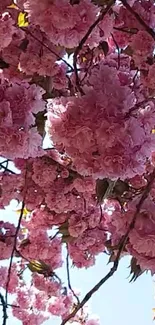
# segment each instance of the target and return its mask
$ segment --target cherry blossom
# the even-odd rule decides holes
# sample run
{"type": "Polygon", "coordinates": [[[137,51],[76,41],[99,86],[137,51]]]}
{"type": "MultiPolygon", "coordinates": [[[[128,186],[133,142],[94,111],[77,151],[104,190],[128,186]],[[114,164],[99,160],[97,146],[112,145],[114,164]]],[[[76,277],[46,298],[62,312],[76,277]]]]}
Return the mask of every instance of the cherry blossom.
{"type": "Polygon", "coordinates": [[[106,253],[113,266],[109,274],[98,283],[98,289],[117,269],[120,257],[130,254],[132,281],[149,269],[153,275],[155,271],[155,109],[155,8],[153,0],[124,0],[120,2],[92,0],[13,0],[2,0],[0,4],[0,207],[2,211],[0,223],[0,260],[6,264],[0,267],[1,304],[4,323],[9,306],[13,315],[24,325],[41,325],[53,317],[60,317],[63,325],[73,321],[80,325],[99,325],[99,318],[93,318],[86,308],[90,298],[96,291],[96,287],[91,289],[82,300],[78,291],[73,289],[70,277],[70,265],[80,269],[95,266],[97,255],[106,253]],[[10,219],[10,210],[6,208],[14,199],[16,203],[14,220],[10,219]],[[66,278],[61,279],[61,272],[65,269],[66,278]],[[13,297],[13,306],[8,300],[13,297]]]}

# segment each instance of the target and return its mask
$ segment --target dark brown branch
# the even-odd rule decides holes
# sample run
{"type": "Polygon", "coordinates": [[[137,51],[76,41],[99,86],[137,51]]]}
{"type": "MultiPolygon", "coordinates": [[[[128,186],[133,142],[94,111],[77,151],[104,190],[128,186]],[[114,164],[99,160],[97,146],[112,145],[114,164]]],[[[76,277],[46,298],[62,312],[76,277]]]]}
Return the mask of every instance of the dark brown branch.
{"type": "Polygon", "coordinates": [[[112,38],[117,50],[118,54],[118,70],[120,67],[120,49],[117,42],[116,41],[114,35],[111,33],[112,38]]]}
{"type": "Polygon", "coordinates": [[[60,60],[63,62],[70,68],[71,72],[75,71],[74,70],[72,66],[64,59],[60,56],[47,45],[43,42],[37,37],[27,29],[23,28],[19,28],[21,29],[27,34],[31,35],[31,37],[38,41],[41,45],[47,49],[53,54],[60,60]]]}
{"type": "Polygon", "coordinates": [[[113,29],[119,31],[130,34],[136,34],[138,31],[138,29],[132,28],[133,29],[127,28],[123,27],[125,28],[115,27],[113,27],[113,29]]]}
{"type": "Polygon", "coordinates": [[[13,174],[17,174],[16,173],[9,169],[7,166],[3,166],[3,163],[5,162],[0,162],[0,169],[3,169],[5,173],[6,172],[13,174]]]}
{"type": "Polygon", "coordinates": [[[8,159],[4,159],[6,160],[1,161],[1,164],[7,163],[11,160],[8,159]]]}
{"type": "Polygon", "coordinates": [[[126,8],[137,20],[144,28],[153,39],[155,40],[155,33],[152,28],[150,28],[140,16],[137,12],[135,12],[133,8],[128,4],[126,0],[121,0],[122,3],[126,8]]]}
{"type": "Polygon", "coordinates": [[[59,231],[57,231],[54,235],[49,237],[49,238],[51,241],[55,238],[56,238],[59,233],[59,231]]]}
{"type": "Polygon", "coordinates": [[[72,288],[70,278],[69,263],[69,254],[67,250],[66,262],[67,276],[68,286],[76,300],[77,300],[77,303],[80,304],[80,301],[78,297],[75,293],[73,289],[72,288]]]}
{"type": "Polygon", "coordinates": [[[7,306],[4,298],[2,294],[0,292],[0,299],[2,307],[3,313],[3,320],[2,325],[5,325],[6,323],[7,317],[8,319],[7,312],[7,306]]]}
{"type": "Polygon", "coordinates": [[[127,113],[125,114],[124,119],[128,119],[131,115],[132,113],[138,111],[138,109],[143,107],[143,105],[147,103],[148,100],[144,99],[146,100],[143,100],[143,101],[136,104],[132,107],[131,107],[127,113]]]}
{"type": "MultiPolygon", "coordinates": [[[[6,308],[8,305],[8,292],[10,281],[11,276],[11,272],[13,261],[14,254],[16,250],[17,240],[18,236],[18,232],[19,232],[22,219],[25,206],[26,191],[27,185],[26,186],[27,173],[27,169],[26,167],[25,178],[25,191],[22,203],[21,211],[20,214],[17,227],[16,228],[14,240],[13,245],[12,251],[11,255],[10,260],[8,271],[7,280],[6,285],[5,302],[6,308]]],[[[5,318],[5,323],[4,321],[3,325],[6,325],[6,321],[7,321],[5,318]]]]}
{"type": "Polygon", "coordinates": [[[144,202],[148,196],[152,186],[155,179],[155,168],[150,176],[150,179],[136,207],[136,210],[134,214],[131,222],[125,234],[122,238],[120,242],[118,251],[114,262],[112,267],[105,277],[104,277],[88,292],[80,303],[75,308],[72,313],[71,313],[62,321],[61,325],[64,325],[77,314],[77,313],[90,299],[95,292],[99,290],[102,285],[113,276],[116,271],[117,271],[121,255],[124,249],[128,239],[129,234],[134,227],[137,218],[141,208],[144,202]]]}
{"type": "Polygon", "coordinates": [[[77,64],[77,58],[79,53],[82,49],[83,46],[92,32],[99,23],[99,22],[103,20],[104,17],[108,12],[111,8],[114,3],[114,0],[110,0],[108,3],[106,8],[102,10],[99,16],[96,20],[90,27],[85,35],[80,42],[74,53],[73,58],[73,63],[75,75],[76,83],[77,88],[81,94],[82,95],[84,95],[84,92],[82,88],[81,87],[78,73],[77,64]]]}
{"type": "MultiPolygon", "coordinates": [[[[8,291],[11,275],[11,270],[13,261],[14,253],[16,249],[17,241],[18,234],[20,227],[23,215],[25,204],[23,199],[22,206],[19,219],[18,222],[17,229],[16,227],[15,237],[13,245],[12,254],[11,252],[10,262],[8,270],[8,274],[7,279],[6,287],[5,302],[7,306],[8,296],[8,291]]],[[[3,324],[5,325],[7,323],[3,324]]]]}
{"type": "Polygon", "coordinates": [[[84,76],[81,81],[81,83],[84,81],[88,74],[93,62],[93,56],[94,52],[93,54],[94,50],[94,47],[91,51],[91,58],[89,64],[87,68],[84,76]]]}
{"type": "MultiPolygon", "coordinates": [[[[20,308],[20,306],[12,304],[8,304],[7,307],[9,307],[20,308]]],[[[3,304],[0,304],[0,306],[3,306],[3,304]]],[[[0,299],[1,301],[1,297],[0,299]]],[[[1,294],[0,293],[0,295],[1,295],[1,294]]]]}

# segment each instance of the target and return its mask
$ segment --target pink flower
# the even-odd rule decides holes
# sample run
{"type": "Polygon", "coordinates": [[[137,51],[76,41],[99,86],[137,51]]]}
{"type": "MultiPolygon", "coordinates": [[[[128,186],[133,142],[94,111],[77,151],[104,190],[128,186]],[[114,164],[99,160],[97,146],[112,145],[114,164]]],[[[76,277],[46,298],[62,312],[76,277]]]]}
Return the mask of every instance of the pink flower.
{"type": "MultiPolygon", "coordinates": [[[[141,267],[141,260],[142,262],[142,268],[145,270],[150,269],[154,274],[155,268],[152,262],[155,257],[155,238],[154,234],[155,228],[155,218],[154,211],[155,205],[150,196],[144,203],[138,216],[135,225],[134,229],[130,232],[129,237],[129,241],[127,245],[127,249],[129,253],[136,257],[138,262],[141,267]]],[[[126,232],[133,218],[136,209],[136,205],[139,199],[137,198],[130,203],[126,212],[122,214],[122,213],[118,211],[114,211],[111,216],[107,224],[108,228],[112,235],[111,238],[114,245],[119,242],[119,241],[126,232]]]]}
{"type": "Polygon", "coordinates": [[[118,77],[117,69],[109,67],[101,61],[99,65],[93,69],[88,81],[90,86],[84,96],[79,98],[74,97],[48,100],[48,114],[47,129],[49,134],[57,147],[62,147],[71,158],[78,172],[84,176],[93,175],[94,178],[101,178],[108,177],[112,179],[120,177],[122,178],[131,177],[144,172],[144,164],[147,157],[149,158],[155,145],[155,140],[154,135],[151,135],[151,125],[149,125],[151,121],[149,115],[153,111],[153,106],[146,105],[143,110],[138,111],[137,116],[125,118],[128,111],[133,107],[136,101],[128,86],[122,86],[118,77]]]}
{"type": "Polygon", "coordinates": [[[36,288],[40,291],[47,292],[45,293],[49,296],[55,296],[60,295],[60,290],[61,288],[59,283],[53,280],[47,279],[42,275],[40,275],[36,273],[34,273],[33,276],[33,283],[36,288]]]}
{"type": "Polygon", "coordinates": [[[9,127],[12,126],[13,121],[12,120],[12,113],[10,108],[10,104],[9,101],[5,100],[4,99],[1,103],[0,101],[0,120],[3,126],[9,127]]]}
{"type": "Polygon", "coordinates": [[[12,252],[14,240],[15,230],[15,226],[12,224],[8,222],[6,222],[0,221],[0,255],[0,260],[6,259],[10,258],[12,252]]]}
{"type": "Polygon", "coordinates": [[[0,12],[6,11],[4,10],[7,9],[7,6],[11,5],[12,1],[10,0],[1,0],[0,7],[0,12]]]}
{"type": "MultiPolygon", "coordinates": [[[[16,293],[17,287],[18,289],[19,282],[19,278],[17,274],[17,264],[15,264],[13,263],[11,271],[10,279],[8,289],[8,293],[12,293],[12,294],[16,293]]],[[[4,288],[5,290],[6,288],[6,287],[8,276],[8,268],[6,267],[1,267],[0,270],[0,286],[4,288]]],[[[6,259],[8,258],[7,256],[6,259]]]]}
{"type": "Polygon", "coordinates": [[[68,229],[71,236],[75,237],[79,237],[87,228],[87,224],[81,219],[79,215],[74,215],[70,217],[69,222],[69,227],[68,229]]]}
{"type": "Polygon", "coordinates": [[[154,64],[150,66],[149,67],[148,74],[146,78],[143,79],[144,85],[149,88],[154,89],[155,89],[155,64],[154,64]]]}
{"type": "Polygon", "coordinates": [[[1,128],[0,133],[0,152],[1,156],[3,156],[11,159],[20,158],[36,157],[43,153],[42,149],[41,151],[42,140],[41,136],[38,134],[36,128],[34,128],[27,132],[21,129],[22,130],[16,130],[18,129],[12,127],[11,129],[9,128],[1,128]],[[13,149],[16,148],[16,151],[13,149]]]}
{"type": "Polygon", "coordinates": [[[14,21],[13,20],[9,15],[8,13],[2,13],[0,17],[0,50],[1,50],[6,47],[11,43],[14,32],[15,34],[16,28],[12,25],[14,25],[14,21]]]}
{"type": "MultiPolygon", "coordinates": [[[[42,76],[52,76],[52,77],[58,74],[60,75],[60,68],[58,64],[56,62],[59,57],[63,56],[64,52],[64,51],[60,46],[56,46],[47,39],[47,37],[44,32],[43,32],[38,28],[40,27],[33,28],[35,27],[30,27],[29,29],[31,34],[30,35],[28,34],[27,38],[23,40],[23,45],[25,41],[26,47],[26,48],[21,54],[19,59],[20,65],[20,70],[24,72],[28,75],[32,75],[36,73],[42,76]],[[29,57],[31,57],[31,60],[29,60],[29,57]],[[45,46],[42,45],[45,44],[45,46]]],[[[22,43],[21,41],[21,45],[22,47],[22,43]]]]}
{"type": "Polygon", "coordinates": [[[139,31],[132,37],[130,45],[133,51],[133,56],[135,63],[139,68],[143,69],[143,65],[146,61],[147,56],[148,57],[152,57],[154,48],[154,42],[152,37],[145,31],[139,31]]]}
{"type": "Polygon", "coordinates": [[[62,316],[67,312],[69,312],[70,306],[71,308],[72,300],[73,299],[68,299],[68,297],[66,296],[59,296],[61,297],[56,297],[51,299],[51,301],[49,301],[48,311],[54,315],[58,316],[62,316]]]}
{"type": "Polygon", "coordinates": [[[72,48],[78,45],[79,42],[85,34],[92,23],[95,19],[97,14],[99,11],[95,5],[88,0],[82,0],[77,4],[73,6],[64,0],[62,1],[61,6],[58,0],[51,1],[47,0],[42,4],[37,0],[29,1],[27,0],[24,5],[25,9],[28,13],[30,21],[35,24],[40,26],[41,30],[44,31],[52,42],[57,45],[61,45],[67,48],[72,48]]]}
{"type": "Polygon", "coordinates": [[[85,324],[88,325],[99,325],[99,320],[97,319],[89,319],[88,322],[87,320],[85,324]]]}
{"type": "Polygon", "coordinates": [[[143,55],[145,57],[151,55],[153,51],[154,47],[154,42],[151,36],[145,31],[137,31],[139,32],[132,36],[131,46],[134,52],[138,54],[143,55]]]}
{"type": "Polygon", "coordinates": [[[32,259],[41,260],[50,266],[53,271],[55,269],[62,266],[62,258],[61,253],[62,249],[61,242],[59,238],[55,238],[55,239],[51,241],[48,237],[46,232],[40,229],[37,231],[33,229],[34,230],[30,232],[30,234],[27,238],[28,240],[26,245],[20,245],[19,249],[24,256],[30,260],[32,259]],[[38,244],[38,241],[38,237],[40,237],[40,240],[38,244]]]}
{"type": "Polygon", "coordinates": [[[52,182],[56,179],[57,175],[57,166],[52,163],[52,159],[51,161],[50,158],[42,157],[44,158],[38,158],[34,160],[33,165],[33,172],[32,177],[33,181],[41,187],[46,187],[52,184],[52,182]]]}

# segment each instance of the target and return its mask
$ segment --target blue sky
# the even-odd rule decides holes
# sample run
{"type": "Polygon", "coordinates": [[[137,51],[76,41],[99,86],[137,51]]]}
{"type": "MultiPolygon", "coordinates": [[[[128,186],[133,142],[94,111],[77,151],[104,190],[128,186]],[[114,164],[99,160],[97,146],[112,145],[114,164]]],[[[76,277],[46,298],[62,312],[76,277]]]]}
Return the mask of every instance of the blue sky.
{"type": "MultiPolygon", "coordinates": [[[[155,296],[155,290],[152,277],[148,274],[142,275],[135,283],[130,283],[128,278],[129,272],[128,268],[130,259],[128,256],[121,259],[119,269],[112,278],[107,281],[97,293],[93,296],[88,305],[92,313],[99,316],[100,320],[100,325],[152,325],[152,309],[155,305],[154,294],[155,296]]],[[[81,269],[71,268],[70,273],[72,287],[80,290],[82,298],[108,271],[111,265],[107,265],[107,257],[105,254],[101,254],[97,257],[95,266],[88,269],[81,269]]],[[[9,208],[4,212],[0,211],[0,219],[8,220],[11,222],[18,221],[18,216],[9,208]]],[[[44,323],[44,325],[60,325],[60,319],[54,317],[44,323]]],[[[6,325],[17,325],[22,323],[10,316],[6,325]]],[[[66,284],[66,270],[65,266],[58,273],[66,284]]],[[[0,263],[4,265],[4,261],[0,263]]],[[[1,309],[0,311],[0,317],[1,315],[1,309]]]]}
{"type": "MultiPolygon", "coordinates": [[[[130,259],[129,257],[124,257],[120,262],[119,268],[116,274],[104,284],[100,290],[93,296],[88,305],[92,313],[99,316],[100,320],[100,325],[153,325],[152,318],[152,309],[155,305],[155,289],[152,277],[148,274],[143,274],[135,283],[130,283],[128,278],[129,272],[128,268],[130,259]]],[[[81,269],[71,268],[71,279],[72,287],[80,290],[82,297],[108,272],[110,265],[107,265],[107,257],[105,254],[101,254],[97,257],[95,266],[88,269],[81,269]]],[[[0,219],[7,220],[11,222],[17,222],[18,218],[17,214],[12,211],[11,207],[7,207],[5,212],[0,209],[0,219]]],[[[54,317],[44,323],[44,325],[60,325],[60,319],[54,317]]],[[[21,324],[17,319],[13,318],[9,312],[10,316],[6,325],[17,325],[21,324]]],[[[66,284],[66,270],[65,266],[60,270],[59,275],[66,284]]],[[[12,207],[15,210],[16,202],[12,207]]],[[[0,265],[5,264],[2,261],[0,265]]],[[[0,310],[0,319],[1,317],[1,308],[0,310]]]]}
{"type": "MultiPolygon", "coordinates": [[[[128,277],[129,271],[128,267],[130,258],[126,257],[121,260],[118,272],[94,295],[89,304],[92,314],[98,315],[100,319],[100,325],[153,325],[152,318],[152,308],[155,304],[153,288],[153,280],[149,274],[148,275],[144,274],[134,283],[129,283],[128,277]]],[[[82,294],[84,295],[102,277],[106,274],[109,268],[106,264],[108,259],[102,253],[98,258],[95,266],[86,270],[71,269],[71,281],[73,287],[81,289],[82,294]]],[[[60,319],[54,317],[44,323],[44,325],[60,325],[60,319]]],[[[21,324],[19,321],[12,317],[10,317],[7,324],[10,325],[17,325],[21,324]]],[[[65,278],[66,271],[64,267],[60,274],[64,280],[65,278]]]]}
{"type": "MultiPolygon", "coordinates": [[[[128,264],[129,266],[129,257],[126,257],[121,260],[118,272],[106,283],[103,286],[93,297],[90,302],[89,305],[93,314],[97,314],[100,319],[100,325],[152,325],[152,308],[155,304],[153,293],[154,290],[152,277],[148,274],[143,275],[134,283],[129,283],[128,277],[129,273],[128,264]]],[[[108,272],[109,266],[107,266],[107,257],[101,253],[97,260],[95,267],[90,268],[87,270],[83,270],[71,269],[71,273],[72,287],[80,288],[82,293],[84,294],[92,288],[92,286],[108,272]]],[[[50,325],[52,320],[46,321],[46,325],[50,325]]],[[[57,322],[51,323],[56,325],[61,323],[57,322]]]]}
{"type": "MultiPolygon", "coordinates": [[[[128,268],[130,259],[129,257],[124,257],[120,262],[119,268],[116,274],[104,284],[100,290],[93,296],[88,305],[92,313],[99,316],[100,320],[100,325],[152,325],[152,309],[155,305],[155,301],[154,297],[155,293],[155,289],[152,277],[148,274],[143,274],[135,283],[130,283],[128,278],[129,272],[128,268]]],[[[82,297],[108,272],[110,265],[107,265],[107,257],[105,254],[101,254],[97,257],[95,266],[88,269],[81,269],[71,268],[70,274],[72,287],[80,290],[82,297]]],[[[7,220],[11,222],[17,222],[18,218],[17,214],[13,212],[9,206],[5,212],[0,209],[0,219],[7,220]]],[[[44,323],[44,325],[60,325],[60,319],[54,317],[44,323]]],[[[10,316],[6,325],[17,325],[21,324],[18,320],[10,316]]],[[[65,266],[58,272],[60,276],[66,284],[66,270],[65,266]]],[[[2,314],[0,308],[0,319],[2,314]]],[[[0,265],[5,264],[2,261],[0,265]]],[[[11,208],[15,209],[16,205],[11,208]]]]}

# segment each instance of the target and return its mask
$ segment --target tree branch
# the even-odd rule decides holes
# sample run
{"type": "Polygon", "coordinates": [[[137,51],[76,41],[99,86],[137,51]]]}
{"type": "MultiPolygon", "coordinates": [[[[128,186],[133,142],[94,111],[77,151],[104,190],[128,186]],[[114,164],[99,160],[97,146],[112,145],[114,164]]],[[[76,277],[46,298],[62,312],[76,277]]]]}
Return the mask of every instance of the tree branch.
{"type": "Polygon", "coordinates": [[[81,40],[79,44],[74,53],[73,58],[73,65],[75,74],[76,84],[77,88],[81,94],[82,95],[84,95],[84,92],[80,85],[79,75],[78,74],[77,63],[77,59],[78,55],[82,48],[85,43],[92,32],[99,23],[99,22],[103,20],[104,17],[108,12],[111,8],[114,3],[114,0],[110,0],[108,3],[106,8],[102,10],[99,16],[96,20],[90,27],[85,35],[81,40]]]}
{"type": "Polygon", "coordinates": [[[155,179],[155,169],[154,169],[151,175],[147,185],[145,188],[143,193],[136,207],[136,210],[134,214],[131,222],[125,234],[122,238],[120,242],[118,251],[114,262],[112,267],[105,277],[104,277],[88,292],[80,303],[75,308],[72,313],[71,313],[62,321],[61,325],[65,325],[70,319],[74,317],[77,313],[90,299],[95,292],[99,290],[102,285],[113,276],[116,271],[117,271],[121,255],[125,246],[127,242],[130,231],[134,228],[137,217],[144,202],[148,196],[150,192],[152,186],[155,179]]]}
{"type": "Polygon", "coordinates": [[[75,293],[73,289],[72,288],[70,278],[69,263],[69,254],[67,250],[66,262],[67,276],[68,286],[71,291],[73,295],[76,299],[78,304],[80,304],[80,301],[78,297],[75,293]]]}
{"type": "Polygon", "coordinates": [[[3,315],[3,320],[2,325],[5,325],[6,323],[7,317],[8,319],[7,312],[7,306],[4,298],[2,294],[0,292],[0,300],[2,305],[3,315]]]}
{"type": "Polygon", "coordinates": [[[64,59],[60,56],[47,45],[43,42],[37,37],[27,29],[20,27],[20,29],[21,29],[27,34],[31,35],[31,37],[38,41],[41,45],[47,49],[53,54],[60,60],[63,62],[70,68],[71,72],[75,71],[74,70],[72,66],[64,59]]]}
{"type": "MultiPolygon", "coordinates": [[[[18,233],[19,232],[22,219],[25,206],[26,190],[27,190],[26,187],[27,170],[27,169],[26,167],[25,178],[25,191],[22,203],[21,211],[20,214],[17,227],[15,233],[14,241],[11,255],[10,260],[8,271],[6,286],[5,301],[5,305],[7,309],[8,303],[8,292],[10,281],[11,276],[11,272],[13,261],[14,253],[16,250],[17,241],[18,233]]],[[[7,325],[6,324],[7,319],[5,317],[3,324],[3,325],[7,325]]]]}
{"type": "MultiPolygon", "coordinates": [[[[6,305],[7,307],[8,295],[8,291],[11,275],[11,270],[13,261],[14,253],[16,249],[17,240],[18,234],[20,227],[23,215],[25,204],[23,199],[22,206],[19,219],[18,222],[17,228],[16,229],[14,242],[12,251],[11,255],[10,260],[8,271],[8,273],[6,285],[5,303],[6,305]]],[[[5,321],[4,325],[7,323],[5,321]]]]}
{"type": "Polygon", "coordinates": [[[118,54],[118,67],[117,67],[119,70],[120,66],[120,49],[118,45],[117,41],[116,41],[114,36],[112,32],[111,34],[112,38],[117,50],[118,54]]]}
{"type": "Polygon", "coordinates": [[[133,8],[128,4],[126,0],[121,0],[122,3],[126,8],[137,20],[144,28],[153,39],[155,40],[155,33],[152,28],[150,28],[140,16],[137,12],[135,12],[133,8]]]}
{"type": "Polygon", "coordinates": [[[136,34],[138,31],[138,29],[132,28],[134,29],[128,28],[123,27],[125,28],[115,27],[113,27],[113,29],[119,31],[130,34],[136,34]]]}
{"type": "Polygon", "coordinates": [[[4,163],[6,163],[6,161],[4,162],[0,162],[0,169],[3,169],[5,173],[6,172],[13,174],[17,174],[11,170],[6,166],[3,166],[4,163]]]}

